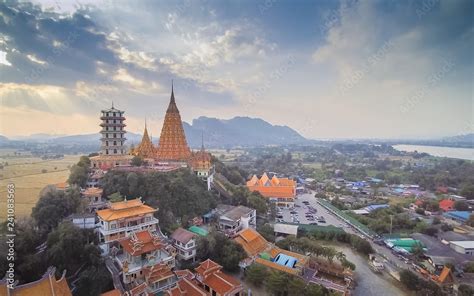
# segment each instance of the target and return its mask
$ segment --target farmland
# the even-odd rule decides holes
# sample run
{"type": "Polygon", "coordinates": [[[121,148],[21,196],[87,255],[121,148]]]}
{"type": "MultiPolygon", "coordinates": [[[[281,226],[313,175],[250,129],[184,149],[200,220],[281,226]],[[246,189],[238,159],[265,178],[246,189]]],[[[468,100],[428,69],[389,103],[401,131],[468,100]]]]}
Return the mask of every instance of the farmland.
{"type": "Polygon", "coordinates": [[[66,155],[61,158],[44,160],[39,157],[32,156],[31,154],[18,152],[11,149],[0,149],[0,207],[0,221],[4,220],[6,216],[5,208],[6,206],[6,198],[7,184],[12,183],[15,185],[15,210],[17,217],[21,217],[28,216],[38,199],[40,191],[47,185],[63,182],[67,180],[70,166],[77,162],[80,156],[78,155],[66,155]]]}

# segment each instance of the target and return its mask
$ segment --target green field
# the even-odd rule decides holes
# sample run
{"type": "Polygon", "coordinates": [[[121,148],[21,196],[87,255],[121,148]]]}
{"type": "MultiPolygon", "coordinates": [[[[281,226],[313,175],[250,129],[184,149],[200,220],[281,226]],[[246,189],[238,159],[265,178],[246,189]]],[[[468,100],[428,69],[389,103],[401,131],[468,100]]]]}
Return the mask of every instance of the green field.
{"type": "Polygon", "coordinates": [[[15,210],[17,217],[22,217],[30,215],[32,209],[38,199],[40,191],[47,185],[54,184],[66,181],[69,175],[69,170],[70,166],[79,160],[80,155],[66,155],[63,159],[46,160],[26,154],[22,155],[14,155],[15,150],[0,149],[0,162],[3,166],[0,170],[0,222],[6,218],[6,200],[7,184],[11,183],[15,184],[15,210]]]}

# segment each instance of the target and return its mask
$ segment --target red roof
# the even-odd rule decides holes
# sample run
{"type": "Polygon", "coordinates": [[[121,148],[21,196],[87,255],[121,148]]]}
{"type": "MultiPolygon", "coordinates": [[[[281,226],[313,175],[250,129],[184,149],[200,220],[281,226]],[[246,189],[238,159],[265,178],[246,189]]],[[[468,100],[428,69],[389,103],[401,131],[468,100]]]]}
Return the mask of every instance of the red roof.
{"type": "Polygon", "coordinates": [[[120,241],[121,246],[123,247],[124,251],[134,256],[138,256],[147,253],[160,249],[164,246],[163,245],[158,237],[153,236],[148,230],[142,230],[144,231],[137,232],[133,234],[129,237],[125,239],[120,241]]]}
{"type": "Polygon", "coordinates": [[[453,210],[454,205],[454,201],[446,199],[439,201],[439,206],[442,210],[447,211],[453,210]]]}
{"type": "Polygon", "coordinates": [[[220,271],[216,271],[218,272],[213,273],[205,278],[204,277],[203,283],[208,286],[219,294],[224,295],[227,293],[231,292],[238,288],[242,289],[242,285],[238,280],[233,277],[226,274],[220,271]]]}
{"type": "Polygon", "coordinates": [[[187,244],[195,235],[194,233],[180,227],[181,228],[176,229],[171,236],[171,238],[184,244],[187,244]]]}

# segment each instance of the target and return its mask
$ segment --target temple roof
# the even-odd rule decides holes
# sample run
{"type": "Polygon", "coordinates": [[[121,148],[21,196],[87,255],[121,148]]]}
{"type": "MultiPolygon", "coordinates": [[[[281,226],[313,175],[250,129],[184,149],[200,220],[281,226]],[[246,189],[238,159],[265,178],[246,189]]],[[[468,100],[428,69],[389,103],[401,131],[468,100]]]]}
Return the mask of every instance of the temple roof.
{"type": "Polygon", "coordinates": [[[191,156],[191,151],[188,146],[179,111],[176,105],[173,86],[172,89],[169,106],[166,113],[160,136],[159,144],[155,157],[161,160],[176,161],[187,161],[191,156]]]}

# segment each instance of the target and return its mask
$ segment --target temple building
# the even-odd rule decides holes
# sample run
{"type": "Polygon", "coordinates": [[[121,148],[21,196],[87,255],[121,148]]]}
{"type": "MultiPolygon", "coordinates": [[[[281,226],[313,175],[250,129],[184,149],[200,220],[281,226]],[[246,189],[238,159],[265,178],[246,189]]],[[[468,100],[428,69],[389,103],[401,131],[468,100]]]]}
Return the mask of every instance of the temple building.
{"type": "Polygon", "coordinates": [[[155,159],[156,149],[153,145],[148,133],[146,122],[145,121],[145,126],[143,135],[142,139],[140,143],[137,147],[131,148],[130,153],[131,154],[135,156],[139,156],[143,158],[144,159],[155,159]]]}
{"type": "Polygon", "coordinates": [[[175,101],[173,85],[172,89],[170,101],[165,117],[160,136],[159,144],[156,153],[156,159],[164,161],[188,161],[191,157],[191,151],[188,147],[182,123],[180,114],[175,101]]]}
{"type": "Polygon", "coordinates": [[[100,242],[100,246],[106,255],[109,253],[111,248],[114,244],[117,245],[119,240],[127,237],[134,232],[144,230],[157,231],[159,220],[154,217],[154,213],[158,210],[144,204],[140,199],[133,199],[120,202],[111,203],[108,209],[105,209],[97,211],[97,215],[99,220],[99,227],[98,229],[100,242]]]}
{"type": "Polygon", "coordinates": [[[100,125],[102,129],[100,130],[101,138],[101,149],[98,156],[91,157],[91,166],[94,168],[107,169],[111,167],[129,165],[131,158],[131,156],[127,154],[127,150],[125,146],[126,137],[125,136],[125,122],[124,112],[115,108],[112,103],[112,107],[109,109],[101,110],[102,114],[100,118],[102,121],[100,125]]]}
{"type": "Polygon", "coordinates": [[[200,150],[193,152],[188,146],[179,110],[176,103],[173,85],[172,86],[170,101],[165,116],[163,126],[161,132],[158,147],[154,146],[149,136],[146,124],[141,142],[137,146],[130,149],[130,154],[134,156],[139,156],[146,160],[148,164],[157,169],[164,166],[168,170],[170,166],[174,166],[175,168],[188,167],[199,177],[208,183],[209,190],[213,172],[210,153],[205,150],[203,142],[200,150]]]}
{"type": "Polygon", "coordinates": [[[72,294],[66,279],[66,271],[63,272],[60,279],[56,279],[55,273],[57,268],[50,267],[43,276],[39,280],[32,282],[20,285],[15,285],[13,289],[9,289],[5,280],[0,280],[0,296],[31,296],[35,295],[42,296],[72,296],[72,294]]]}
{"type": "Polygon", "coordinates": [[[265,197],[271,201],[276,202],[277,206],[290,207],[294,206],[294,199],[296,195],[296,181],[285,178],[279,178],[275,175],[270,179],[265,172],[260,179],[255,175],[247,182],[247,186],[250,191],[257,191],[265,197]]]}

